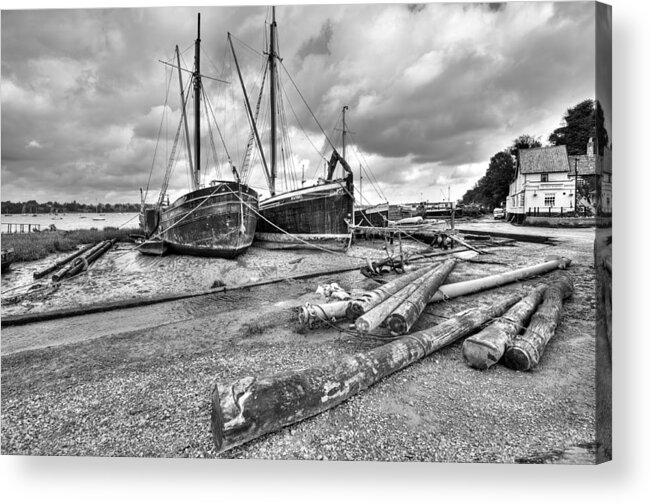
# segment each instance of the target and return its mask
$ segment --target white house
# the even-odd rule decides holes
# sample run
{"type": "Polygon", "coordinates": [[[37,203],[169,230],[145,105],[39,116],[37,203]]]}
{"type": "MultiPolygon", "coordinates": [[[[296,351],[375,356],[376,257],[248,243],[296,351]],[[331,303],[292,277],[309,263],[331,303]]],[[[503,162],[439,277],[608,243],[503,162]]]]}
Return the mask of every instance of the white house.
{"type": "Polygon", "coordinates": [[[515,177],[510,186],[506,204],[507,219],[522,222],[527,215],[552,216],[557,217],[577,212],[581,215],[594,215],[596,212],[610,214],[612,206],[612,173],[610,149],[604,149],[604,156],[595,155],[592,139],[589,141],[585,155],[575,156],[568,156],[565,145],[520,150],[517,161],[515,177]]]}

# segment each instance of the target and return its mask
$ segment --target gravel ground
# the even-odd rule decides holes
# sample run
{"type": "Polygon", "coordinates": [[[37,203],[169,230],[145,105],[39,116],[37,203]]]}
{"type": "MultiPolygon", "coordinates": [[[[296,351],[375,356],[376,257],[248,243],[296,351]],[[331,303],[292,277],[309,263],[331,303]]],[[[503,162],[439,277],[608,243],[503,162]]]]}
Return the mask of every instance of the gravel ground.
{"type": "MultiPolygon", "coordinates": [[[[460,341],[385,379],[332,410],[221,454],[216,453],[210,435],[210,393],[215,382],[228,383],[244,376],[259,376],[316,365],[377,346],[377,342],[358,338],[327,327],[305,332],[296,325],[294,307],[315,298],[316,284],[336,281],[348,291],[372,288],[376,284],[356,272],[278,284],[190,303],[204,303],[191,317],[183,320],[153,320],[150,327],[128,330],[112,312],[116,332],[99,338],[12,353],[2,357],[2,454],[166,457],[469,462],[590,462],[595,435],[595,287],[591,230],[573,230],[574,235],[561,237],[557,247],[526,243],[494,250],[494,255],[477,257],[490,263],[461,262],[449,277],[451,282],[538,263],[551,253],[572,257],[571,274],[576,293],[565,305],[562,320],[538,367],[533,372],[516,372],[499,365],[481,373],[463,364],[460,341]]],[[[538,279],[436,305],[430,305],[415,329],[426,327],[465,308],[489,304],[497,296],[513,291],[524,292],[538,279]]],[[[280,274],[297,264],[323,267],[323,256],[307,254],[296,264],[279,258],[280,274]]],[[[252,275],[265,262],[248,253],[244,258],[252,275]]],[[[354,259],[329,259],[330,266],[354,259]]],[[[203,282],[216,280],[204,271],[203,282]]],[[[178,275],[194,275],[182,269],[178,275]]],[[[356,249],[362,257],[369,251],[356,249]]]]}

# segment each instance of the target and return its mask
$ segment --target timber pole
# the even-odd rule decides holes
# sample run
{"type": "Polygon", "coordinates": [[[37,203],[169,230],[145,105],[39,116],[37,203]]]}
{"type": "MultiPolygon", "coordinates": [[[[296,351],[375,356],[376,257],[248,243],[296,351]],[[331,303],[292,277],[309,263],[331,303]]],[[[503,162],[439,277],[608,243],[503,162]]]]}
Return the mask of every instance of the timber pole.
{"type": "Polygon", "coordinates": [[[267,377],[245,377],[227,385],[216,383],[212,393],[211,429],[214,443],[218,451],[222,452],[320,413],[334,407],[390,375],[469,334],[493,319],[500,316],[520,299],[516,294],[500,299],[491,306],[463,311],[435,327],[414,333],[368,351],[341,357],[328,364],[301,370],[284,372],[267,377]]]}
{"type": "Polygon", "coordinates": [[[496,364],[502,357],[508,345],[510,345],[522,328],[526,326],[535,310],[541,302],[547,286],[543,284],[537,287],[501,317],[489,325],[480,332],[466,339],[462,347],[462,354],[467,364],[476,369],[484,370],[496,364]]]}
{"type": "Polygon", "coordinates": [[[448,259],[435,270],[413,293],[409,298],[402,302],[400,306],[391,313],[386,322],[393,336],[407,334],[412,327],[417,321],[427,305],[430,298],[447,278],[456,265],[456,259],[448,259]]]}
{"type": "Polygon", "coordinates": [[[450,284],[442,285],[436,293],[431,297],[429,302],[436,302],[472,294],[536,276],[558,269],[566,269],[571,263],[571,259],[554,256],[549,258],[546,262],[540,264],[486,277],[450,284]]]}
{"type": "Polygon", "coordinates": [[[33,277],[35,279],[37,279],[47,275],[48,274],[59,269],[77,257],[83,254],[92,248],[97,244],[88,244],[69,256],[47,268],[38,272],[34,272],[33,277]]]}
{"type": "MultiPolygon", "coordinates": [[[[356,319],[355,324],[356,330],[361,334],[367,334],[382,325],[390,315],[404,303],[408,303],[413,295],[423,284],[427,284],[431,279],[438,276],[440,266],[427,272],[404,287],[356,319]]],[[[444,280],[447,276],[447,274],[440,273],[444,280]]],[[[442,279],[438,284],[442,283],[442,279]]]]}
{"type": "Polygon", "coordinates": [[[547,345],[555,333],[556,328],[560,320],[564,299],[572,295],[573,291],[573,284],[569,276],[564,276],[549,286],[544,295],[542,303],[533,315],[525,333],[515,338],[511,345],[507,347],[504,358],[506,366],[521,371],[530,370],[538,364],[547,345]]]}
{"type": "Polygon", "coordinates": [[[107,243],[103,241],[96,244],[86,252],[85,256],[78,257],[69,265],[62,270],[52,276],[53,281],[57,282],[63,278],[74,275],[75,274],[83,269],[83,265],[89,263],[88,258],[95,252],[99,250],[107,243]]]}
{"type": "Polygon", "coordinates": [[[351,301],[347,314],[349,320],[354,320],[397,292],[405,287],[434,268],[438,265],[429,265],[412,272],[402,275],[395,279],[371,291],[364,293],[357,299],[351,301]]]}

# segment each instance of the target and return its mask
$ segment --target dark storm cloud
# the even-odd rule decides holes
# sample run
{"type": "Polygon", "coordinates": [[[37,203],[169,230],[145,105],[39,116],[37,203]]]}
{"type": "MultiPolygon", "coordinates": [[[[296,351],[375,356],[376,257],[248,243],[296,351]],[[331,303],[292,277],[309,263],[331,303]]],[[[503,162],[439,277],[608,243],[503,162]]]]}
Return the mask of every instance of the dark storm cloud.
{"type": "MultiPolygon", "coordinates": [[[[317,146],[323,143],[319,128],[301,100],[305,99],[325,130],[332,131],[344,105],[349,106],[348,121],[353,132],[350,153],[368,160],[377,179],[395,194],[413,195],[414,180],[438,194],[441,184],[453,186],[457,198],[482,175],[491,156],[524,132],[546,138],[568,107],[594,95],[594,3],[517,2],[513,3],[285,6],[277,9],[282,64],[300,88],[300,97],[288,76],[283,75],[283,100],[293,103],[286,111],[288,124],[296,137],[294,151],[299,163],[307,162],[310,173],[319,171],[319,162],[300,132],[305,128],[317,146]]],[[[163,110],[169,115],[162,128],[173,138],[179,113],[178,82],[157,59],[171,60],[176,42],[183,53],[184,66],[191,67],[197,8],[157,8],[2,12],[2,199],[28,199],[31,194],[51,194],[47,199],[100,199],[109,194],[119,200],[137,200],[138,188],[147,184],[163,110]],[[165,108],[166,84],[170,84],[165,108]]],[[[248,88],[259,75],[261,58],[248,49],[263,52],[265,22],[271,21],[268,7],[202,8],[203,72],[217,77],[230,65],[225,33],[232,31],[248,88]]],[[[239,160],[248,135],[245,121],[228,113],[229,102],[241,108],[242,95],[236,78],[230,75],[231,86],[205,82],[218,116],[229,119],[223,127],[233,157],[239,160]]],[[[180,170],[172,179],[182,184],[187,177],[180,170]]],[[[260,171],[254,181],[264,186],[260,171]]]]}

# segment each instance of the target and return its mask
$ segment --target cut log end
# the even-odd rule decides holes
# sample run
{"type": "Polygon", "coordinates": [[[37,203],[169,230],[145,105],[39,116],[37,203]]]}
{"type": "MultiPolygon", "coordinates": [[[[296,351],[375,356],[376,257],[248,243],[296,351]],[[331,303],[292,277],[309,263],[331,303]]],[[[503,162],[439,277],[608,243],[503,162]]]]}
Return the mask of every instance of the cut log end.
{"type": "Polygon", "coordinates": [[[409,328],[407,322],[403,316],[394,314],[388,318],[387,322],[390,332],[393,336],[403,335],[407,333],[409,328]]]}
{"type": "Polygon", "coordinates": [[[220,403],[220,398],[217,384],[215,384],[213,390],[212,395],[211,418],[211,428],[213,441],[218,451],[222,448],[224,438],[223,434],[224,430],[224,421],[220,403]]]}
{"type": "Polygon", "coordinates": [[[530,370],[533,364],[530,357],[528,352],[518,347],[509,347],[506,351],[504,358],[504,362],[506,366],[512,369],[520,371],[525,371],[530,370]]]}
{"type": "Polygon", "coordinates": [[[484,370],[496,364],[502,356],[503,352],[481,340],[465,340],[462,349],[462,354],[467,364],[472,367],[479,370],[484,370]]]}
{"type": "Polygon", "coordinates": [[[364,310],[363,309],[359,304],[355,302],[351,302],[348,307],[346,311],[346,317],[350,320],[354,320],[363,315],[364,314],[364,310]]]}

